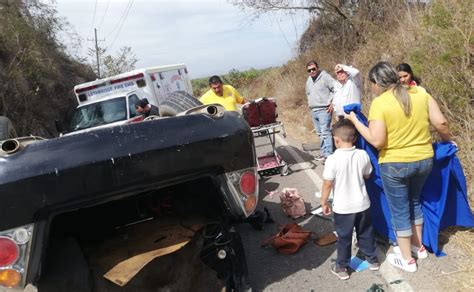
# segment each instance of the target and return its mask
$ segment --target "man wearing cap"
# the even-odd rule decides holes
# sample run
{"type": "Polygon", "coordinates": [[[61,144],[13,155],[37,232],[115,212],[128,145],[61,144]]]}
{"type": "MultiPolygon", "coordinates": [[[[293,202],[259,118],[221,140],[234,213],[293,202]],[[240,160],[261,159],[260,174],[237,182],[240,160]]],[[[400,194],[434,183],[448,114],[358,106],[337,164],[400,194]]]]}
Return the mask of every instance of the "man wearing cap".
{"type": "Polygon", "coordinates": [[[320,70],[316,61],[311,61],[307,63],[308,77],[306,83],[306,91],[309,107],[311,111],[312,118],[315,129],[320,139],[320,149],[321,155],[315,159],[323,162],[333,152],[333,143],[331,130],[330,126],[331,126],[333,107],[332,103],[333,97],[337,83],[327,72],[320,70]]]}
{"type": "Polygon", "coordinates": [[[138,101],[135,106],[136,110],[139,114],[143,115],[144,117],[145,118],[152,115],[159,116],[159,108],[151,104],[149,104],[148,100],[145,98],[138,101]]]}
{"type": "Polygon", "coordinates": [[[337,81],[336,92],[334,93],[333,104],[335,115],[337,117],[344,116],[343,106],[355,103],[361,103],[361,91],[360,72],[358,69],[342,64],[337,64],[335,67],[335,72],[337,81]]]}
{"type": "Polygon", "coordinates": [[[222,105],[226,110],[233,111],[237,111],[237,104],[244,104],[245,100],[235,88],[230,85],[224,85],[220,77],[215,75],[209,79],[209,85],[210,89],[205,93],[201,96],[200,101],[204,104],[212,104],[216,103],[222,105]]]}

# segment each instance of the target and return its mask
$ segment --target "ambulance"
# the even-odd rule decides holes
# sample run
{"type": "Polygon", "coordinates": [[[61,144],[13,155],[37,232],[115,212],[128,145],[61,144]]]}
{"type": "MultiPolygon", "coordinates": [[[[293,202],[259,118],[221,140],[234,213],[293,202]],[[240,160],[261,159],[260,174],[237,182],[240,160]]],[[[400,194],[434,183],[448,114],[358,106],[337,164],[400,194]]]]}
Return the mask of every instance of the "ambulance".
{"type": "Polygon", "coordinates": [[[102,127],[132,122],[143,119],[135,110],[135,104],[140,100],[146,98],[150,104],[160,107],[166,100],[175,96],[182,97],[184,94],[189,100],[192,96],[192,87],[186,64],[175,64],[171,65],[154,67],[139,69],[113,76],[77,85],[73,88],[78,102],[78,106],[67,128],[63,132],[70,133],[98,127],[102,127]],[[180,93],[177,95],[172,93],[180,93]]]}

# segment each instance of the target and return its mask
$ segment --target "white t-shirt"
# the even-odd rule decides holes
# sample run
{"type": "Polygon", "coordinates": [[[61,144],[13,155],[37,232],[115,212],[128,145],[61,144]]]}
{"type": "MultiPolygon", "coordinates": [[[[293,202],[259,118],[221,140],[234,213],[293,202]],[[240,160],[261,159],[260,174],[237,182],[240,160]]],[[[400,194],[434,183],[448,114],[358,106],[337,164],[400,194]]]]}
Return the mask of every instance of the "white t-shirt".
{"type": "Polygon", "coordinates": [[[342,65],[343,70],[348,74],[348,79],[343,85],[339,82],[335,82],[337,83],[333,97],[333,104],[336,117],[337,116],[344,115],[343,106],[354,103],[361,103],[360,77],[360,71],[357,69],[346,65],[342,65]]]}
{"type": "Polygon", "coordinates": [[[365,182],[363,176],[368,176],[372,171],[372,166],[368,155],[364,150],[353,148],[339,148],[331,155],[326,159],[323,175],[323,179],[333,181],[333,192],[334,196],[333,203],[333,212],[340,214],[350,214],[364,211],[370,207],[370,200],[365,186],[365,182]]]}

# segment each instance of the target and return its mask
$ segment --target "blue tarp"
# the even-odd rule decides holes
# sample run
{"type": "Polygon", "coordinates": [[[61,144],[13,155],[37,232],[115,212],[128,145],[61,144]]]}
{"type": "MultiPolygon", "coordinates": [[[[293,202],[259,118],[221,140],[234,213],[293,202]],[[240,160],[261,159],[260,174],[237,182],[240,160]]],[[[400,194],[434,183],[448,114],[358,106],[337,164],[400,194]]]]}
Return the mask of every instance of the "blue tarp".
{"type": "MultiPolygon", "coordinates": [[[[439,232],[446,227],[455,226],[474,227],[474,218],[467,199],[466,179],[460,162],[456,155],[457,149],[452,143],[434,143],[433,147],[435,152],[432,172],[428,178],[422,191],[421,200],[424,215],[423,238],[423,243],[427,249],[439,256],[444,255],[438,244],[439,232]]],[[[356,143],[356,147],[364,150],[369,154],[374,170],[371,176],[366,182],[366,186],[371,202],[371,211],[374,227],[378,233],[394,242],[396,241],[395,233],[392,228],[390,210],[383,190],[378,161],[378,151],[360,136],[356,143]]],[[[367,126],[368,122],[366,117],[361,112],[360,103],[343,106],[346,112],[354,111],[361,122],[367,126]]]]}

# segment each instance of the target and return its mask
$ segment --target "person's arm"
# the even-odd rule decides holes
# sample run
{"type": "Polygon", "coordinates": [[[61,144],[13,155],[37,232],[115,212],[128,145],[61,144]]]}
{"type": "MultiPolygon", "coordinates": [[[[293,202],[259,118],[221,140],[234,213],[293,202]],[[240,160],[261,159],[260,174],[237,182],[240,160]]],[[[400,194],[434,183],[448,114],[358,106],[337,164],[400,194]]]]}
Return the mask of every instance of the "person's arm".
{"type": "Polygon", "coordinates": [[[346,72],[348,73],[350,79],[352,79],[354,83],[360,91],[361,87],[361,82],[360,71],[356,68],[342,64],[338,65],[346,72]]]}
{"type": "Polygon", "coordinates": [[[322,211],[324,215],[328,215],[331,214],[331,207],[328,202],[328,199],[331,191],[333,187],[333,180],[328,180],[324,179],[323,182],[321,193],[321,200],[320,200],[322,208],[322,211]]]}
{"type": "Polygon", "coordinates": [[[235,98],[237,103],[240,104],[245,104],[246,100],[245,99],[233,86],[229,85],[228,86],[228,87],[232,92],[235,98]]]}
{"type": "Polygon", "coordinates": [[[333,100],[334,98],[334,94],[338,85],[338,81],[337,81],[328,74],[326,74],[325,83],[330,93],[330,99],[329,104],[327,108],[327,112],[331,114],[334,110],[333,100]]]}
{"type": "Polygon", "coordinates": [[[361,73],[360,72],[358,69],[351,66],[346,65],[342,64],[337,65],[342,68],[351,78],[354,78],[361,73]]]}
{"type": "Polygon", "coordinates": [[[355,126],[358,131],[366,141],[378,149],[382,148],[386,142],[386,135],[387,135],[385,123],[379,120],[373,120],[369,121],[369,127],[367,127],[358,120],[354,112],[351,112],[349,115],[345,113],[345,118],[349,119],[355,126]]]}
{"type": "Polygon", "coordinates": [[[369,179],[371,172],[372,174],[373,168],[370,159],[367,153],[365,150],[361,150],[365,152],[364,155],[365,162],[365,166],[363,170],[363,178],[365,179],[369,179]]]}
{"type": "Polygon", "coordinates": [[[429,116],[430,123],[431,123],[438,133],[440,137],[443,141],[450,141],[451,137],[448,126],[448,122],[444,115],[442,113],[437,102],[432,98],[429,98],[428,104],[429,116]]]}
{"type": "Polygon", "coordinates": [[[204,104],[207,104],[207,100],[208,92],[210,91],[206,91],[199,99],[200,102],[204,104]]]}

